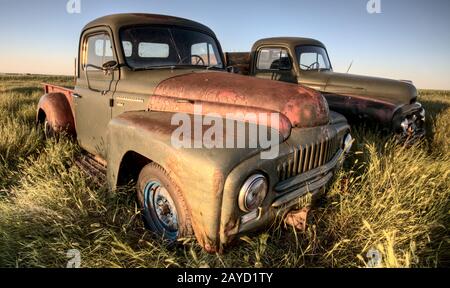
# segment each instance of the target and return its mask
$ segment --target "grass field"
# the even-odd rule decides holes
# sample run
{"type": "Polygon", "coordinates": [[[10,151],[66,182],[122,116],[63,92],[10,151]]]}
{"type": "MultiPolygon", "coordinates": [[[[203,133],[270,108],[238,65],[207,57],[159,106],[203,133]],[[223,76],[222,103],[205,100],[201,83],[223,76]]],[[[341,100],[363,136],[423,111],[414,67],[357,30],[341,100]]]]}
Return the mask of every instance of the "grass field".
{"type": "Polygon", "coordinates": [[[81,267],[365,267],[368,263],[367,252],[376,248],[382,255],[381,267],[450,267],[450,240],[449,236],[450,204],[450,92],[436,91],[421,91],[419,101],[423,103],[427,111],[428,136],[424,141],[409,149],[394,145],[390,140],[362,127],[353,127],[356,142],[345,168],[338,176],[322,203],[312,211],[307,231],[302,234],[282,227],[251,237],[245,237],[223,255],[208,255],[191,238],[170,249],[143,229],[132,189],[125,189],[112,195],[104,187],[100,187],[75,165],[74,159],[80,152],[79,147],[63,139],[57,143],[44,141],[41,131],[34,126],[35,107],[42,92],[41,81],[64,85],[72,85],[71,78],[35,76],[0,76],[0,267],[66,267],[66,251],[70,249],[81,250],[81,267]]]}

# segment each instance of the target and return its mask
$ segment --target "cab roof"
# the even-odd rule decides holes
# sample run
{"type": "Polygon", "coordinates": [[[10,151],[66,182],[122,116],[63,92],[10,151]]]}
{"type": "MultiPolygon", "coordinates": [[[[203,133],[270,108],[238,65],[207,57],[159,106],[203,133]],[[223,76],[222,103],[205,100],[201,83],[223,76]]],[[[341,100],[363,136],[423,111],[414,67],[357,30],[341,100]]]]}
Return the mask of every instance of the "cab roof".
{"type": "Polygon", "coordinates": [[[295,37],[275,37],[271,38],[266,38],[258,40],[253,46],[252,50],[256,50],[258,47],[262,46],[279,45],[283,45],[291,47],[294,47],[302,45],[309,45],[320,46],[324,48],[326,48],[324,44],[321,42],[317,40],[309,38],[295,37]]]}
{"type": "Polygon", "coordinates": [[[204,25],[194,21],[182,18],[164,15],[153,14],[135,13],[124,13],[122,14],[115,14],[101,17],[94,20],[88,23],[83,29],[83,31],[90,28],[101,26],[109,26],[113,31],[117,31],[121,28],[125,26],[144,25],[162,25],[177,26],[186,27],[194,29],[201,30],[215,36],[214,32],[211,29],[204,25]]]}

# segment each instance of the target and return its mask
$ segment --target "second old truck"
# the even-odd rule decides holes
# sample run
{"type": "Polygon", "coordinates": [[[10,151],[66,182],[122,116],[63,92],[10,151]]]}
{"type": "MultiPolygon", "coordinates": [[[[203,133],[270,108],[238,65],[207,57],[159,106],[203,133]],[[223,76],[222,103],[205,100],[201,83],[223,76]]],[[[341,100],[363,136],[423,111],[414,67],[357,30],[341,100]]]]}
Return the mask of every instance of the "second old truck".
{"type": "Polygon", "coordinates": [[[411,143],[425,135],[425,111],[422,106],[417,100],[417,89],[408,81],[402,81],[334,72],[325,45],[321,42],[314,39],[295,37],[276,37],[258,40],[253,46],[251,52],[237,53],[226,53],[228,65],[238,68],[241,74],[267,79],[299,84],[312,88],[322,93],[328,102],[330,109],[346,116],[349,121],[353,123],[363,121],[378,124],[378,126],[394,133],[403,141],[411,143]]]}
{"type": "MultiPolygon", "coordinates": [[[[81,34],[76,84],[74,90],[47,84],[37,110],[37,121],[43,125],[48,136],[63,131],[72,135],[91,158],[105,167],[108,188],[113,191],[124,184],[135,183],[137,200],[147,227],[157,234],[173,241],[194,234],[202,246],[209,252],[219,252],[236,237],[262,228],[272,223],[277,216],[295,218],[296,212],[310,203],[307,199],[319,196],[330,181],[352,143],[347,122],[343,116],[329,111],[327,103],[321,94],[311,89],[291,84],[248,77],[227,72],[221,47],[214,33],[207,26],[188,20],[174,17],[148,14],[119,14],[100,18],[86,25],[81,34]],[[262,132],[267,127],[276,132],[269,145],[238,145],[239,131],[250,131],[253,126],[262,132]],[[250,116],[271,114],[277,117],[270,121],[250,116]],[[272,157],[263,158],[262,153],[273,148],[278,153],[272,157]],[[229,115],[242,129],[228,128],[229,115]],[[180,133],[182,121],[186,129],[180,133]],[[210,145],[223,142],[227,145],[210,145]],[[214,134],[209,130],[215,126],[214,134]]],[[[255,140],[256,134],[246,134],[246,140],[255,140]]]]}

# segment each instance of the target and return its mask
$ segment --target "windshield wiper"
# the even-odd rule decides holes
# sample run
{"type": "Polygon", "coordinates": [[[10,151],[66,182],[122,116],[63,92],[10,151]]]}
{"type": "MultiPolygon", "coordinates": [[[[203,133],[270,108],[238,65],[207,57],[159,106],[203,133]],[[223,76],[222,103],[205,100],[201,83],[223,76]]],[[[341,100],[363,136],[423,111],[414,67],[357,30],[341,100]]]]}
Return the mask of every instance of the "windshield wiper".
{"type": "Polygon", "coordinates": [[[186,64],[180,64],[175,66],[181,67],[179,66],[183,67],[196,68],[209,70],[212,69],[223,70],[223,68],[219,67],[218,67],[215,65],[209,65],[211,66],[203,65],[186,64]]]}
{"type": "Polygon", "coordinates": [[[143,67],[133,68],[133,71],[152,70],[165,69],[169,69],[174,70],[172,69],[192,68],[196,68],[209,70],[210,69],[223,69],[214,65],[210,66],[203,65],[183,64],[177,64],[175,65],[167,65],[153,66],[143,67]]]}
{"type": "Polygon", "coordinates": [[[143,67],[133,68],[133,71],[153,70],[166,69],[172,69],[172,70],[177,68],[177,65],[162,65],[160,66],[153,66],[143,67]]]}

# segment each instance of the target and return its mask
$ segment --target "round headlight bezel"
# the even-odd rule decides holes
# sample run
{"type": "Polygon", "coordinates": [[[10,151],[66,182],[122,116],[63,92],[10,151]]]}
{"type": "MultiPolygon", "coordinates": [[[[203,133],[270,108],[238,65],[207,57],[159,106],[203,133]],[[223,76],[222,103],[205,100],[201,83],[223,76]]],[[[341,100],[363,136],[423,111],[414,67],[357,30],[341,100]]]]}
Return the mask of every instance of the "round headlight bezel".
{"type": "Polygon", "coordinates": [[[268,183],[267,178],[262,174],[259,173],[249,176],[242,186],[239,193],[239,197],[238,201],[239,207],[242,211],[247,212],[251,212],[255,210],[262,205],[267,195],[268,189],[268,183]],[[255,203],[249,203],[253,199],[249,197],[253,197],[255,203]]]}

